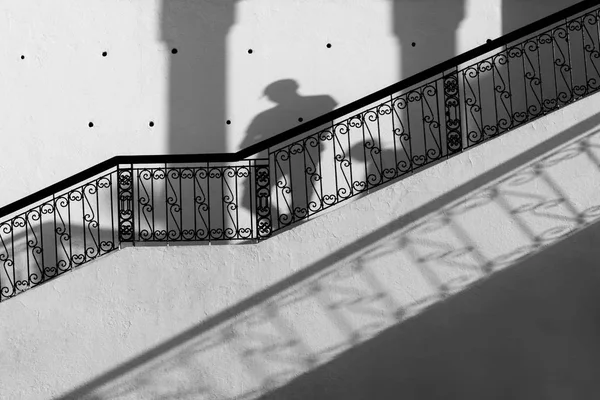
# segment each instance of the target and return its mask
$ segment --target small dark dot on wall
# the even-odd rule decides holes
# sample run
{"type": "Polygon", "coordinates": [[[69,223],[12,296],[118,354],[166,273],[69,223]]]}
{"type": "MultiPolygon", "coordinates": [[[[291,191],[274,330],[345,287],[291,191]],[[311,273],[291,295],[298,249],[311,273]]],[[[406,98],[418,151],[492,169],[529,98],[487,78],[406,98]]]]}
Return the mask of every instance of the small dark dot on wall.
{"type": "Polygon", "coordinates": [[[20,55],[22,56],[20,57],[22,60],[26,58],[25,57],[24,55],[20,55]]]}
{"type": "Polygon", "coordinates": [[[487,43],[489,43],[493,41],[491,39],[487,39],[486,42],[487,43]]]}
{"type": "Polygon", "coordinates": [[[299,123],[300,122],[303,122],[303,118],[298,118],[299,123]]]}
{"type": "Polygon", "coordinates": [[[331,43],[329,43],[325,46],[328,48],[331,48],[332,47],[331,43]]]}
{"type": "Polygon", "coordinates": [[[105,50],[102,54],[103,57],[106,57],[107,56],[107,52],[105,50]]]}
{"type": "Polygon", "coordinates": [[[173,48],[171,51],[172,54],[176,54],[178,53],[178,49],[177,48],[173,48]]]}
{"type": "Polygon", "coordinates": [[[248,51],[249,54],[252,54],[253,52],[252,48],[251,50],[250,48],[248,51]]]}
{"type": "Polygon", "coordinates": [[[94,126],[95,125],[91,122],[90,121],[88,125],[90,128],[94,126]]]}
{"type": "Polygon", "coordinates": [[[150,127],[153,127],[155,125],[153,121],[150,121],[149,124],[150,127]]]}
{"type": "Polygon", "coordinates": [[[416,45],[415,41],[414,43],[413,41],[411,44],[412,47],[415,47],[416,45]]]}
{"type": "Polygon", "coordinates": [[[226,123],[228,125],[232,124],[231,123],[231,120],[227,120],[226,123]]]}

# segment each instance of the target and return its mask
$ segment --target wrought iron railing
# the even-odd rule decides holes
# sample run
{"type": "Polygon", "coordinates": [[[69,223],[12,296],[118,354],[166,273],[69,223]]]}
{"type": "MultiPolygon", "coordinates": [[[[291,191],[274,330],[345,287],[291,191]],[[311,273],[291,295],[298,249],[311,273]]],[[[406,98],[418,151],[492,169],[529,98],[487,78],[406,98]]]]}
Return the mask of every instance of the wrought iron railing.
{"type": "Polygon", "coordinates": [[[269,195],[268,191],[269,167],[265,160],[254,159],[237,162],[223,163],[215,162],[175,165],[132,164],[118,168],[120,196],[119,241],[140,242],[209,241],[222,240],[247,240],[267,238],[270,234],[270,210],[268,204],[269,195]]]}
{"type": "Polygon", "coordinates": [[[299,126],[235,153],[190,155],[118,156],[0,209],[0,302],[118,248],[124,243],[166,242],[255,241],[265,239],[279,231],[353,197],[410,174],[504,133],[598,91],[600,87],[600,9],[598,1],[584,1],[299,126]],[[265,151],[267,158],[250,158],[265,151]]]}

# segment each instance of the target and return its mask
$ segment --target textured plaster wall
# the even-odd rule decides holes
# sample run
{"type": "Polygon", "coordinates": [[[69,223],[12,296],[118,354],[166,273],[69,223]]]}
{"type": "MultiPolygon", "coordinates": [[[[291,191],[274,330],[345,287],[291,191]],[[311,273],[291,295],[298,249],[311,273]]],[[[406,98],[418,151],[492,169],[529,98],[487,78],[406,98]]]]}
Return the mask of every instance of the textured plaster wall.
{"type": "MultiPolygon", "coordinates": [[[[518,263],[594,223],[598,214],[599,107],[597,95],[425,171],[308,222],[259,245],[142,247],[126,248],[0,305],[0,399],[144,399],[255,398],[267,393],[274,398],[310,398],[334,390],[342,398],[363,398],[360,391],[343,392],[349,375],[332,363],[442,300],[501,269],[518,263]],[[309,384],[298,380],[305,373],[309,384]]],[[[221,151],[237,150],[255,116],[274,105],[260,95],[268,84],[284,78],[297,80],[301,96],[328,95],[340,106],[446,57],[448,48],[417,56],[424,46],[435,47],[456,28],[456,53],[466,50],[529,22],[513,3],[465,1],[463,12],[436,34],[435,25],[423,25],[427,18],[445,20],[447,1],[206,1],[52,1],[12,0],[0,4],[2,48],[0,136],[4,144],[0,201],[3,205],[116,154],[221,151]],[[414,32],[404,26],[412,20],[414,32]]],[[[419,394],[411,385],[427,381],[428,361],[440,363],[426,351],[432,344],[425,341],[413,346],[423,361],[404,385],[381,391],[380,398],[419,394]]],[[[460,362],[449,355],[444,360],[448,374],[460,365],[474,365],[457,376],[464,379],[482,368],[466,355],[460,362]]],[[[564,6],[569,2],[532,2],[531,21],[564,6]]],[[[264,129],[267,136],[298,122],[292,116],[264,129]]],[[[588,291],[565,314],[596,300],[588,291]]],[[[533,368],[569,359],[564,355],[532,362],[533,368]]],[[[576,359],[582,370],[596,370],[595,359],[576,359]]],[[[540,334],[573,339],[551,327],[540,334]]],[[[501,377],[485,376],[490,386],[502,386],[501,377]]],[[[375,390],[367,375],[359,389],[375,390]]],[[[558,374],[565,381],[580,368],[558,374]]],[[[585,263],[597,257],[582,251],[585,263]]],[[[522,321],[507,319],[518,330],[522,321]]],[[[365,357],[376,369],[377,359],[365,357]]]]}

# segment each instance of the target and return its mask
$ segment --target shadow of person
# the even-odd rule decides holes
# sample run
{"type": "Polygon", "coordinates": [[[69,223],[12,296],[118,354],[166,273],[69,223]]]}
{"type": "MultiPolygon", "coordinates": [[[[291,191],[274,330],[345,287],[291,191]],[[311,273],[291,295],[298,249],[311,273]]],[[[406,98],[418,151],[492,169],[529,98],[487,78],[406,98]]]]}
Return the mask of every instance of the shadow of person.
{"type": "Polygon", "coordinates": [[[240,145],[240,150],[258,142],[270,138],[276,134],[292,128],[302,122],[308,121],[333,110],[337,106],[337,102],[331,97],[327,95],[301,96],[298,92],[299,85],[294,79],[283,79],[272,83],[267,86],[263,93],[275,106],[262,112],[256,116],[250,124],[246,132],[246,135],[240,145]]]}
{"type": "MultiPolygon", "coordinates": [[[[299,85],[294,79],[284,79],[273,82],[266,87],[263,93],[275,106],[262,112],[255,117],[248,127],[245,137],[238,148],[243,149],[294,127],[303,122],[308,121],[333,110],[338,104],[330,95],[303,96],[298,93],[299,85]]],[[[313,196],[308,194],[308,188],[304,177],[306,164],[296,162],[298,157],[289,157],[289,163],[278,171],[271,171],[271,193],[279,196],[278,192],[273,190],[274,186],[291,191],[293,199],[305,199],[305,203],[313,196]],[[294,183],[290,175],[294,176],[294,183]]],[[[251,210],[250,191],[246,180],[244,185],[241,204],[246,209],[251,210]]],[[[305,209],[307,205],[296,203],[293,209],[305,209]]],[[[259,158],[269,157],[266,150],[257,154],[259,158]]],[[[317,131],[323,127],[318,127],[313,131],[317,131]]],[[[281,197],[282,203],[288,203],[281,197]]]]}

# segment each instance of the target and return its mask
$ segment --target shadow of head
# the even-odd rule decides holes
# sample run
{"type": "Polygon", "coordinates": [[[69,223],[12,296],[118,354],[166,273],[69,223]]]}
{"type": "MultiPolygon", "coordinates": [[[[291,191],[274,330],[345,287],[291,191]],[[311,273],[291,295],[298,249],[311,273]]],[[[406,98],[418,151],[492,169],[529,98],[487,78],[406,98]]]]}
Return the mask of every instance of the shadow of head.
{"type": "Polygon", "coordinates": [[[297,92],[299,87],[298,83],[292,79],[283,79],[274,82],[270,84],[264,89],[263,96],[265,96],[271,101],[275,103],[282,104],[289,103],[294,100],[301,96],[297,92]]]}
{"type": "MultiPolygon", "coordinates": [[[[299,85],[296,80],[287,78],[275,81],[265,87],[262,97],[266,97],[276,105],[256,115],[246,130],[246,135],[238,147],[243,149],[267,139],[294,127],[303,122],[311,120],[334,110],[337,104],[333,97],[325,94],[315,95],[302,95],[298,93],[299,85]]],[[[275,180],[281,179],[281,184],[290,188],[281,186],[280,189],[291,190],[291,187],[297,188],[305,184],[298,183],[289,185],[291,175],[302,177],[297,179],[304,180],[305,172],[307,167],[305,157],[308,149],[302,144],[302,150],[278,165],[280,174],[275,180]]],[[[302,143],[310,135],[314,135],[326,125],[304,131],[300,139],[295,136],[294,140],[298,143],[302,143]]],[[[278,145],[271,148],[272,153],[292,155],[289,148],[290,144],[283,146],[278,145]]],[[[250,189],[246,186],[243,190],[241,206],[249,209],[250,189]]],[[[257,154],[261,159],[269,156],[266,148],[257,154]]],[[[299,197],[306,197],[307,193],[298,194],[299,197]]]]}
{"type": "MultiPolygon", "coordinates": [[[[302,95],[298,93],[299,84],[296,80],[287,78],[275,81],[267,85],[263,91],[261,98],[267,97],[275,106],[261,112],[251,122],[247,130],[247,134],[253,136],[253,139],[263,139],[290,128],[297,125],[299,122],[308,121],[331,111],[337,106],[337,102],[329,95],[302,95]]],[[[241,147],[252,144],[246,141],[241,147]]]]}

